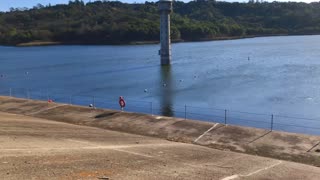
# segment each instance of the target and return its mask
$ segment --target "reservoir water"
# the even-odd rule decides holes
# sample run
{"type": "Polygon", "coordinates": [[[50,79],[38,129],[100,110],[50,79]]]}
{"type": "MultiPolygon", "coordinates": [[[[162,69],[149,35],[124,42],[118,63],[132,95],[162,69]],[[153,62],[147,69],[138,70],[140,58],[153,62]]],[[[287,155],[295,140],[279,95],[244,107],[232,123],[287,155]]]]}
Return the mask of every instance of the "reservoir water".
{"type": "Polygon", "coordinates": [[[95,96],[97,105],[106,108],[118,108],[117,102],[118,96],[123,96],[127,99],[128,109],[132,105],[132,111],[138,111],[157,114],[215,121],[223,123],[225,119],[225,108],[227,111],[228,123],[266,128],[270,128],[271,114],[274,114],[274,129],[315,134],[320,134],[320,36],[288,36],[286,37],[267,37],[224,41],[179,43],[173,45],[172,49],[173,59],[171,67],[161,67],[158,53],[159,45],[101,46],[58,46],[36,47],[8,47],[0,46],[0,75],[0,92],[7,96],[9,87],[13,89],[12,93],[23,94],[25,89],[29,90],[31,95],[41,97],[45,92],[53,96],[59,96],[61,101],[68,101],[68,94],[73,94],[74,100],[85,105],[90,102],[90,96],[95,96]],[[295,119],[300,117],[310,119],[295,119]],[[251,112],[252,114],[241,112],[251,112]]]}

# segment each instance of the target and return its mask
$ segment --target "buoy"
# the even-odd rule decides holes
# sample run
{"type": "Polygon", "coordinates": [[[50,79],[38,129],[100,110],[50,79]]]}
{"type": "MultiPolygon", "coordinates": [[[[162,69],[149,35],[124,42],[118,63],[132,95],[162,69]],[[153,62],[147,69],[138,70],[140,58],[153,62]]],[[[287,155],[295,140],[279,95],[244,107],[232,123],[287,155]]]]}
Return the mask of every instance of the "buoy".
{"type": "Polygon", "coordinates": [[[144,89],[144,92],[148,92],[148,90],[146,89],[144,89]]]}

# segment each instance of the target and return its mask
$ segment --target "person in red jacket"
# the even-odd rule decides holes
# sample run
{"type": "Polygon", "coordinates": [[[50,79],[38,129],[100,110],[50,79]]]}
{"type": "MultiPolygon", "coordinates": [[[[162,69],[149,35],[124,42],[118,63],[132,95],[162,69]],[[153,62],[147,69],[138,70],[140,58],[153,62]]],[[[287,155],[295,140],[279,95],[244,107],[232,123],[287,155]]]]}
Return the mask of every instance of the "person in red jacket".
{"type": "Polygon", "coordinates": [[[119,104],[121,108],[122,112],[124,108],[126,104],[126,103],[123,97],[121,95],[119,98],[119,104]]]}

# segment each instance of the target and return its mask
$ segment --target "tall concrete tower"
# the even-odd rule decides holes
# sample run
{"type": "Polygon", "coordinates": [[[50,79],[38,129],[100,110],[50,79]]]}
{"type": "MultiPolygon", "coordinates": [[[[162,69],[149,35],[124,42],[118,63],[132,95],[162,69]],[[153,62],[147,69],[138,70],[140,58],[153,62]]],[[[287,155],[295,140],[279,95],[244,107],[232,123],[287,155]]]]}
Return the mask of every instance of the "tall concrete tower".
{"type": "Polygon", "coordinates": [[[170,65],[171,59],[171,48],[170,29],[170,14],[172,11],[172,1],[170,0],[160,0],[159,2],[160,22],[160,40],[161,46],[159,54],[161,57],[161,65],[170,65]]]}

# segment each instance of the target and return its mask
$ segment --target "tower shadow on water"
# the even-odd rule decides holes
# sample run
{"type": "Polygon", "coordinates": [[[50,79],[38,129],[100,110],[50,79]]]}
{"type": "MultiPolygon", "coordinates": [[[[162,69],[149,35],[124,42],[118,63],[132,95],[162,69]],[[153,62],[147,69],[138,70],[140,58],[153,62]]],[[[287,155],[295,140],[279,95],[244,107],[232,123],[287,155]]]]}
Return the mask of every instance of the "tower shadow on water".
{"type": "Polygon", "coordinates": [[[171,66],[161,66],[160,69],[160,74],[162,85],[162,86],[160,89],[160,100],[159,100],[161,108],[161,113],[162,115],[171,117],[174,116],[173,105],[172,100],[173,90],[172,77],[171,66]]]}

